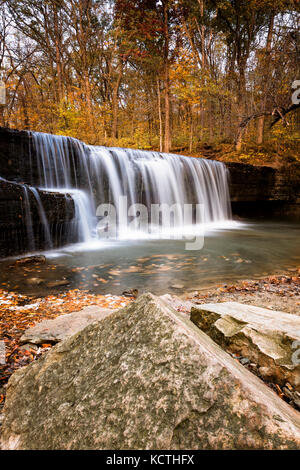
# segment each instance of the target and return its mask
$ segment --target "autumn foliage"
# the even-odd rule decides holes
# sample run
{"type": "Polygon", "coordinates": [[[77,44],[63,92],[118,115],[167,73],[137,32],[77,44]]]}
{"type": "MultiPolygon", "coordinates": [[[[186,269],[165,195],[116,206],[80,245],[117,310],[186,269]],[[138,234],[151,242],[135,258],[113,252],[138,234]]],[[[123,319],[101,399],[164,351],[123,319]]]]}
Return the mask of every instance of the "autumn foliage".
{"type": "Polygon", "coordinates": [[[1,0],[0,31],[0,66],[7,89],[8,105],[1,109],[0,120],[3,125],[21,129],[29,129],[73,136],[93,144],[196,153],[206,145],[235,145],[239,152],[249,144],[268,145],[275,154],[281,151],[280,145],[283,141],[292,154],[296,154],[299,140],[299,111],[287,115],[270,129],[271,122],[291,105],[292,83],[299,78],[299,2],[295,0],[241,0],[237,1],[185,0],[174,1],[170,0],[50,0],[43,2],[36,0],[1,0]],[[239,126],[252,115],[248,126],[239,126]]]}

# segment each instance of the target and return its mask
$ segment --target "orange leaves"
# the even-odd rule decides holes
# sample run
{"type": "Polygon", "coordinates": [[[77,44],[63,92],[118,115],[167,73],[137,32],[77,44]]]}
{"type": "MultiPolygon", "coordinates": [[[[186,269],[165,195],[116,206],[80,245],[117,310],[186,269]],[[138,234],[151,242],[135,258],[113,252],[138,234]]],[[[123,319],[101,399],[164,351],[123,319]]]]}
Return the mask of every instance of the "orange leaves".
{"type": "MultiPolygon", "coordinates": [[[[76,289],[57,295],[50,295],[44,298],[33,298],[6,291],[0,288],[0,340],[5,340],[6,354],[6,364],[0,367],[0,387],[4,385],[15,370],[28,364],[39,357],[46,351],[50,349],[53,344],[43,343],[40,348],[24,347],[20,347],[19,340],[25,330],[46,319],[53,319],[60,315],[79,311],[83,308],[90,305],[98,305],[104,308],[117,309],[125,306],[133,300],[122,296],[102,295],[89,294],[87,291],[76,289]]],[[[106,279],[98,278],[99,282],[107,283],[106,279]]],[[[0,406],[4,399],[4,395],[0,395],[0,406]]]]}

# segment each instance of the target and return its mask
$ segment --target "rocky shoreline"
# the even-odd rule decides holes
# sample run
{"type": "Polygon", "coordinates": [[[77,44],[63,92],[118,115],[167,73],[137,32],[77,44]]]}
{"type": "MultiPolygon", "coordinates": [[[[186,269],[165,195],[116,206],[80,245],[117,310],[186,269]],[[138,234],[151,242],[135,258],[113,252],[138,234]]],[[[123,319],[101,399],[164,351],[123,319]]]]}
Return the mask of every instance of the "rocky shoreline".
{"type": "Polygon", "coordinates": [[[242,280],[235,283],[218,286],[214,287],[210,287],[184,295],[184,299],[197,303],[219,302],[232,301],[244,303],[270,309],[282,311],[300,316],[300,268],[292,268],[284,273],[253,280],[251,279],[242,280]]]}
{"type": "MultiPolygon", "coordinates": [[[[231,356],[184,314],[175,310],[168,295],[160,298],[150,294],[143,294],[134,302],[116,312],[106,313],[104,318],[63,339],[37,361],[17,371],[9,380],[1,437],[1,450],[143,450],[185,450],[227,450],[285,450],[300,450],[300,414],[281,399],[260,380],[231,356]]],[[[298,316],[281,313],[292,322],[298,322],[298,316]]],[[[268,333],[271,340],[276,330],[275,324],[268,333]]],[[[199,308],[206,309],[210,306],[203,304],[199,308]]]]}
{"type": "MultiPolygon", "coordinates": [[[[0,329],[0,339],[4,339],[7,347],[7,364],[0,369],[0,425],[2,421],[1,411],[5,401],[8,380],[14,371],[19,370],[40,358],[53,347],[56,342],[64,339],[64,335],[58,340],[54,340],[48,334],[35,344],[30,334],[24,342],[24,332],[34,330],[33,326],[43,321],[50,322],[72,315],[72,312],[78,312],[77,317],[84,321],[79,326],[79,330],[86,325],[83,312],[88,312],[87,317],[99,310],[109,313],[125,306],[135,300],[134,298],[111,296],[101,296],[77,290],[67,293],[53,295],[43,299],[35,299],[9,292],[1,291],[0,329]],[[86,307],[90,308],[94,312],[89,311],[86,307]]],[[[266,308],[270,311],[282,311],[294,318],[300,315],[300,269],[294,269],[280,276],[272,276],[258,280],[243,280],[231,285],[222,285],[183,295],[179,298],[168,294],[162,297],[173,308],[182,315],[189,318],[192,305],[201,308],[203,304],[234,302],[266,308]]],[[[223,345],[223,349],[237,362],[271,388],[278,396],[295,410],[300,411],[300,394],[290,382],[279,383],[264,376],[261,367],[245,354],[238,354],[228,347],[223,345]]],[[[76,330],[69,334],[75,334],[76,330]]]]}

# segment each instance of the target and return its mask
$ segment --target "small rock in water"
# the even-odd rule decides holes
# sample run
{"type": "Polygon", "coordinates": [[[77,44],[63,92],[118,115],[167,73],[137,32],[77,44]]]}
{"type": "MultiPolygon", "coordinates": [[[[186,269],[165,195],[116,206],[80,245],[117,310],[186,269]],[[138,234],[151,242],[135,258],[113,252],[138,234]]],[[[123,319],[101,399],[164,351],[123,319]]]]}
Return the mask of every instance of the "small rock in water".
{"type": "Polygon", "coordinates": [[[15,264],[20,265],[28,264],[45,263],[46,261],[46,257],[43,255],[34,255],[36,256],[31,256],[19,259],[15,262],[15,264]]]}
{"type": "Polygon", "coordinates": [[[26,279],[26,283],[30,285],[39,285],[45,282],[45,280],[41,278],[33,277],[34,278],[30,278],[26,279]]]}
{"type": "Polygon", "coordinates": [[[185,287],[181,284],[175,284],[177,285],[172,285],[171,288],[174,289],[181,290],[185,287]]]}
{"type": "Polygon", "coordinates": [[[122,293],[122,296],[127,297],[132,297],[137,298],[138,296],[138,289],[129,289],[131,290],[127,290],[122,293]]]}
{"type": "Polygon", "coordinates": [[[47,287],[52,288],[63,286],[70,284],[70,281],[66,279],[64,279],[62,280],[52,281],[47,283],[47,287]]]}

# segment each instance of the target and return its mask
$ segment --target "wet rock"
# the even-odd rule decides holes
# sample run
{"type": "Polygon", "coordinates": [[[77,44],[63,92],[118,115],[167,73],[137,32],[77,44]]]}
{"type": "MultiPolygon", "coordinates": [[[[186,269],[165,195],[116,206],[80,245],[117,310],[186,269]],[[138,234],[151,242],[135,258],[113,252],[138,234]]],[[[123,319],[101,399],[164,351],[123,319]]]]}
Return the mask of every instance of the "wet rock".
{"type": "Polygon", "coordinates": [[[140,297],[138,301],[79,332],[56,346],[34,363],[16,372],[9,381],[2,430],[2,449],[106,449],[115,450],[156,449],[300,449],[300,415],[258,379],[227,354],[205,334],[182,315],[154,296],[148,294],[140,297]]]}
{"type": "Polygon", "coordinates": [[[122,296],[126,297],[130,297],[137,298],[138,296],[138,289],[129,289],[131,290],[127,290],[122,293],[122,296]]]}
{"type": "Polygon", "coordinates": [[[300,317],[293,315],[234,302],[226,302],[214,304],[204,304],[191,309],[191,320],[219,344],[227,350],[248,358],[259,366],[259,372],[261,376],[281,385],[288,381],[292,384],[295,389],[300,391],[300,362],[294,360],[295,350],[294,345],[300,343],[300,317]]]}
{"type": "Polygon", "coordinates": [[[77,333],[89,325],[102,319],[111,314],[112,310],[103,308],[96,306],[89,306],[80,311],[60,316],[52,320],[46,320],[25,331],[20,341],[23,344],[30,343],[36,345],[50,342],[51,343],[57,343],[77,333]]]}
{"type": "Polygon", "coordinates": [[[300,215],[300,189],[299,172],[297,166],[289,167],[288,165],[284,168],[279,169],[263,166],[257,166],[232,162],[225,163],[230,172],[230,193],[231,197],[233,214],[241,217],[256,218],[260,216],[270,218],[275,216],[288,217],[299,219],[300,215]]]}
{"type": "MultiPolygon", "coordinates": [[[[29,240],[25,222],[26,216],[26,208],[24,204],[24,185],[0,178],[0,257],[4,257],[13,256],[27,252],[32,249],[29,240]]],[[[75,209],[74,202],[71,196],[59,193],[51,192],[41,189],[37,189],[42,204],[49,224],[49,231],[55,228],[60,234],[59,240],[53,240],[54,246],[60,246],[67,243],[70,231],[70,222],[75,216],[75,209]]],[[[43,225],[40,218],[38,205],[33,193],[29,191],[28,196],[30,204],[35,244],[35,250],[43,250],[50,247],[46,239],[43,235],[43,225]]],[[[1,128],[0,130],[0,157],[1,155],[1,128]]],[[[1,178],[5,175],[0,172],[1,178]]],[[[7,157],[3,161],[7,162],[7,157]]]]}
{"type": "Polygon", "coordinates": [[[46,282],[45,279],[40,278],[36,277],[31,277],[33,278],[28,278],[25,280],[26,284],[30,285],[31,286],[40,285],[46,282]]]}
{"type": "Polygon", "coordinates": [[[66,279],[61,279],[63,280],[59,280],[47,282],[47,287],[52,288],[60,287],[65,286],[70,284],[70,281],[66,279]]]}
{"type": "Polygon", "coordinates": [[[34,255],[36,256],[31,256],[19,259],[15,262],[16,265],[20,265],[37,264],[42,264],[46,263],[46,257],[42,255],[34,255]]]}

